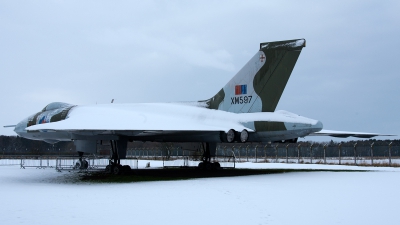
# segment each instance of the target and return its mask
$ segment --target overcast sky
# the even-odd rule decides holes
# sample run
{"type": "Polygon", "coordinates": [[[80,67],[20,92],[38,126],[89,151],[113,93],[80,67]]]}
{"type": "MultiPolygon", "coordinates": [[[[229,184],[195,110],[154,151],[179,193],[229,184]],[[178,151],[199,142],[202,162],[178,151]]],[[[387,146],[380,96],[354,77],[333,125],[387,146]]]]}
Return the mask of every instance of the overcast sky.
{"type": "MultiPolygon", "coordinates": [[[[277,108],[322,121],[325,129],[400,134],[400,61],[400,1],[233,1],[39,1],[0,1],[0,50],[1,98],[0,125],[11,125],[42,109],[49,103],[56,101],[78,104],[108,103],[113,99],[118,103],[187,101],[207,99],[217,93],[258,50],[260,42],[305,38],[307,43],[299,58],[277,108]]],[[[13,129],[0,127],[0,135],[14,135],[13,129]]]]}

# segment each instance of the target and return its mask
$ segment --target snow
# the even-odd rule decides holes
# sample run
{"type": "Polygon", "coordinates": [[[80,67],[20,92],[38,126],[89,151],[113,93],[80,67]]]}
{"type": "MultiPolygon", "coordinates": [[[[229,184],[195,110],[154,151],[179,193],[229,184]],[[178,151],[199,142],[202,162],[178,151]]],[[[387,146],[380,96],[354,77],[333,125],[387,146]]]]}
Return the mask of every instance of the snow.
{"type": "Polygon", "coordinates": [[[302,172],[239,177],[211,178],[171,181],[160,181],[118,184],[72,183],[76,174],[66,172],[60,173],[52,169],[21,169],[17,166],[0,166],[0,175],[2,201],[0,212],[1,224],[158,224],[307,224],[398,224],[397,207],[400,198],[397,194],[400,181],[400,171],[395,168],[366,168],[360,167],[300,164],[240,163],[237,167],[250,168],[311,168],[373,170],[373,172],[302,172]]]}
{"type": "Polygon", "coordinates": [[[193,106],[174,103],[141,103],[139,104],[105,104],[81,106],[74,107],[69,113],[67,119],[57,122],[40,124],[28,127],[26,130],[120,130],[135,130],[139,131],[144,130],[183,131],[227,131],[231,129],[238,131],[245,129],[252,131],[251,129],[242,125],[243,123],[257,121],[269,121],[310,124],[315,125],[318,121],[299,116],[295,114],[284,111],[279,111],[272,113],[247,113],[237,114],[219,110],[212,110],[193,106]]]}
{"type": "Polygon", "coordinates": [[[342,131],[328,130],[322,129],[324,130],[319,131],[321,132],[315,132],[318,133],[325,134],[323,133],[331,134],[341,134],[345,133],[352,134],[367,134],[374,135],[378,135],[380,134],[372,133],[358,132],[346,131],[342,131]]]}
{"type": "Polygon", "coordinates": [[[305,40],[304,39],[300,39],[299,41],[298,39],[294,45],[296,47],[304,46],[305,44],[305,40]]]}
{"type": "Polygon", "coordinates": [[[305,47],[305,39],[299,39],[297,40],[292,40],[291,42],[287,42],[283,44],[277,44],[270,46],[269,47],[270,43],[264,43],[261,45],[261,49],[268,47],[269,48],[274,48],[285,47],[294,48],[301,47],[305,47]]]}

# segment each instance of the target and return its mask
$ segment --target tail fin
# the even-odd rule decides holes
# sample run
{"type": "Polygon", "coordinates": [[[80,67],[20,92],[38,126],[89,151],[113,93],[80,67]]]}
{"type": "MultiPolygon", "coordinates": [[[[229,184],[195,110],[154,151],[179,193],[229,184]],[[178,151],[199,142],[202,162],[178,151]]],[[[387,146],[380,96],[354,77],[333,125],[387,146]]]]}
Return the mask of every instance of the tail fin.
{"type": "Polygon", "coordinates": [[[240,71],[213,97],[202,102],[206,102],[206,107],[212,109],[217,109],[225,111],[238,113],[261,112],[274,112],[293,69],[302,49],[306,43],[304,39],[297,39],[291,40],[274,42],[260,43],[260,49],[240,71]]]}

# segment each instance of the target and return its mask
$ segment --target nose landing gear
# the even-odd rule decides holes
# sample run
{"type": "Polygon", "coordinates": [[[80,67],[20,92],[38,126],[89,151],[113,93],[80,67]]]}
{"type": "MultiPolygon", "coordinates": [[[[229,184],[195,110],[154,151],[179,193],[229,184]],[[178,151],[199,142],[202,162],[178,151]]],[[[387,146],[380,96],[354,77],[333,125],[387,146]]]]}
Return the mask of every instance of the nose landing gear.
{"type": "Polygon", "coordinates": [[[83,159],[83,152],[78,152],[79,156],[79,160],[75,163],[74,169],[79,169],[83,170],[84,169],[88,169],[89,164],[87,160],[83,159]]]}

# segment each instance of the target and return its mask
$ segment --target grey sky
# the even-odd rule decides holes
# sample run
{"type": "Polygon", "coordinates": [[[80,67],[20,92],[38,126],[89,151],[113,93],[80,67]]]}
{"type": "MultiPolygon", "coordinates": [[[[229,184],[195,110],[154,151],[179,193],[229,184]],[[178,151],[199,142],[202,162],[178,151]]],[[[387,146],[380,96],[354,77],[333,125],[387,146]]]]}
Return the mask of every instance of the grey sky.
{"type": "MultiPolygon", "coordinates": [[[[260,42],[305,38],[308,45],[302,52],[279,104],[278,108],[323,121],[326,129],[400,134],[399,102],[400,64],[400,5],[399,1],[199,1],[45,1],[39,3],[30,1],[0,1],[0,48],[1,100],[0,125],[14,124],[40,110],[50,102],[59,101],[75,104],[109,103],[113,99],[118,103],[186,101],[207,99],[215,94],[258,50],[260,42]]],[[[0,128],[0,135],[14,135],[12,129],[0,128]]]]}

